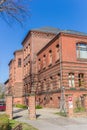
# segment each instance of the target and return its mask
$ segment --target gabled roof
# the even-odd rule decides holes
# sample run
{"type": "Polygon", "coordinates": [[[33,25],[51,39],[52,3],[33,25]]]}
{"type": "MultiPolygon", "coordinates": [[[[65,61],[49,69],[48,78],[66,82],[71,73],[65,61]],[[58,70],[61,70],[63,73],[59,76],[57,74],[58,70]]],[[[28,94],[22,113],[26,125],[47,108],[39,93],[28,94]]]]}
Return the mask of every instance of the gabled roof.
{"type": "Polygon", "coordinates": [[[77,31],[73,30],[62,30],[61,32],[72,34],[80,35],[87,36],[87,33],[77,31]]]}
{"type": "Polygon", "coordinates": [[[56,35],[62,32],[65,33],[78,35],[87,36],[87,33],[77,31],[73,30],[64,30],[57,28],[51,27],[47,26],[49,27],[45,27],[33,29],[30,30],[24,39],[22,43],[23,44],[26,38],[29,36],[30,32],[36,31],[37,32],[47,33],[51,33],[56,35]]]}
{"type": "Polygon", "coordinates": [[[29,30],[29,31],[22,42],[22,46],[23,44],[28,36],[29,36],[30,32],[35,32],[33,31],[38,32],[47,33],[51,33],[56,35],[57,34],[61,31],[59,28],[49,27],[41,27],[43,28],[38,28],[29,30]]]}
{"type": "Polygon", "coordinates": [[[79,36],[86,36],[87,38],[87,33],[79,32],[80,31],[68,30],[60,30],[55,37],[51,40],[39,51],[38,51],[37,55],[38,55],[48,46],[59,37],[60,34],[65,34],[79,36]]]}
{"type": "Polygon", "coordinates": [[[30,31],[37,31],[41,32],[50,33],[58,34],[61,30],[59,28],[47,27],[44,27],[40,28],[33,29],[30,31]]]}

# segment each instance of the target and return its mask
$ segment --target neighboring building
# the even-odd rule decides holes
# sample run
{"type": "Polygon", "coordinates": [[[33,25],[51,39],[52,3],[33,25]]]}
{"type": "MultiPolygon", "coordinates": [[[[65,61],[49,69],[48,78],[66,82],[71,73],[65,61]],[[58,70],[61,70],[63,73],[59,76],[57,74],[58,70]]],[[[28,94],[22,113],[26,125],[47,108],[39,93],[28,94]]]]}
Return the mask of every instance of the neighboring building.
{"type": "Polygon", "coordinates": [[[14,98],[14,104],[20,103],[21,105],[24,101],[23,96],[23,50],[18,50],[14,52],[14,59],[11,60],[9,64],[9,88],[8,93],[12,94],[14,98]]]}

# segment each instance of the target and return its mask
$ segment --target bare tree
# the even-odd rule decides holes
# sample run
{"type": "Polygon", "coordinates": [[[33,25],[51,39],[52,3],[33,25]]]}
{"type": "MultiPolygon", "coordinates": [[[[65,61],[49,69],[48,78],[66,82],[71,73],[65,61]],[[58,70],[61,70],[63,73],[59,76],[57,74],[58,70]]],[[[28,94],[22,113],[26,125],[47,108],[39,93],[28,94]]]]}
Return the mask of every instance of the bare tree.
{"type": "Polygon", "coordinates": [[[0,0],[0,15],[4,20],[8,22],[9,19],[13,19],[21,23],[23,22],[26,16],[29,16],[29,4],[30,0],[0,0]]]}

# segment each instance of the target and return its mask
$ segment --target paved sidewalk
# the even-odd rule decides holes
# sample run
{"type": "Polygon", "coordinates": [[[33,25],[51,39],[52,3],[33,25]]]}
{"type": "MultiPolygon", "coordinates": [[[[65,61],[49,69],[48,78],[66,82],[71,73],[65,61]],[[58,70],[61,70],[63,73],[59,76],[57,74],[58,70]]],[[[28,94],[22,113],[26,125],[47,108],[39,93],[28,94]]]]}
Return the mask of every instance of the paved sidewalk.
{"type": "Polygon", "coordinates": [[[14,117],[19,117],[15,119],[22,122],[25,122],[29,124],[30,124],[36,128],[38,128],[40,130],[80,130],[78,129],[82,130],[86,130],[87,128],[87,120],[86,116],[85,118],[75,118],[61,117],[53,113],[55,113],[59,111],[56,109],[40,109],[42,110],[37,110],[37,114],[38,116],[37,120],[29,120],[28,114],[28,110],[20,111],[18,113],[14,113],[14,117]]]}

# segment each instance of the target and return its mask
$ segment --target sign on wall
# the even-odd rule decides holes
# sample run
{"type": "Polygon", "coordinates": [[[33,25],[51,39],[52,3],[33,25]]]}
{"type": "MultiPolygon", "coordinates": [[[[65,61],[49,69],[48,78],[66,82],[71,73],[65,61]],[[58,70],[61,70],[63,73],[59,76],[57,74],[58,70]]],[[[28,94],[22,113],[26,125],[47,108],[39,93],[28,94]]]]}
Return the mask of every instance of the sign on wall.
{"type": "Polygon", "coordinates": [[[73,108],[73,103],[71,95],[68,99],[68,102],[69,108],[73,108]]]}

